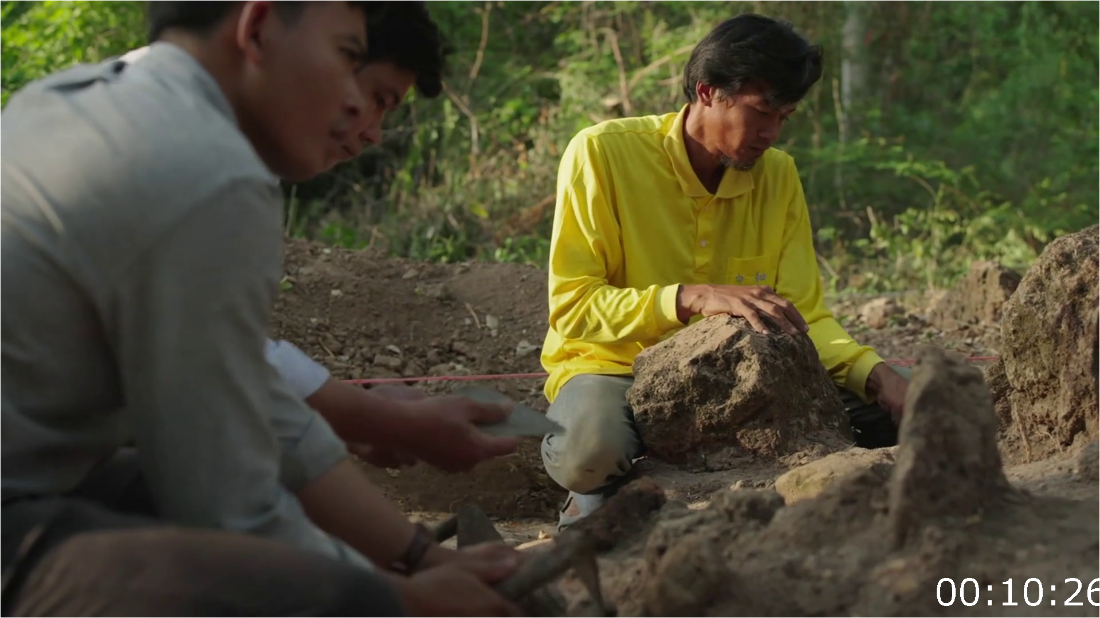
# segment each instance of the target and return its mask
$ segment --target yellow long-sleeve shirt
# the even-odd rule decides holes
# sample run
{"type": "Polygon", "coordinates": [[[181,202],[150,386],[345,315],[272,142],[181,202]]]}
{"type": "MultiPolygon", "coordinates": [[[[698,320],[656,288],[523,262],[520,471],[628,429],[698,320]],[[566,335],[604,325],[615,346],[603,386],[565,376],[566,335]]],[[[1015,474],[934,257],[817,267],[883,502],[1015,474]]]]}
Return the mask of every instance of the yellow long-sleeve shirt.
{"type": "Polygon", "coordinates": [[[806,202],[793,159],[781,150],[769,149],[749,172],[727,170],[715,195],[710,194],[695,175],[688,158],[682,135],[687,105],[678,113],[608,121],[581,131],[568,145],[560,164],[549,264],[549,326],[540,360],[549,374],[544,393],[551,402],[568,379],[582,373],[630,375],[636,353],[663,340],[684,327],[675,314],[675,297],[679,284],[769,285],[795,305],[810,327],[809,335],[833,380],[866,400],[865,383],[872,368],[883,360],[873,350],[854,341],[825,306],[806,202]]]}

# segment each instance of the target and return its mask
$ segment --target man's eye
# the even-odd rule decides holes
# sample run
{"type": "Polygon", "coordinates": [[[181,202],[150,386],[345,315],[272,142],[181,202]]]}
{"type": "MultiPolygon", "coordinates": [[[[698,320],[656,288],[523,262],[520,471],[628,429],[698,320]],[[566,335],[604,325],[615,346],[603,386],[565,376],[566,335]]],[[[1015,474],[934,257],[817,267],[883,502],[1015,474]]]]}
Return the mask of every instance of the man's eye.
{"type": "Polygon", "coordinates": [[[356,71],[360,70],[365,64],[365,56],[362,52],[348,48],[342,48],[341,51],[346,58],[355,66],[356,71]]]}

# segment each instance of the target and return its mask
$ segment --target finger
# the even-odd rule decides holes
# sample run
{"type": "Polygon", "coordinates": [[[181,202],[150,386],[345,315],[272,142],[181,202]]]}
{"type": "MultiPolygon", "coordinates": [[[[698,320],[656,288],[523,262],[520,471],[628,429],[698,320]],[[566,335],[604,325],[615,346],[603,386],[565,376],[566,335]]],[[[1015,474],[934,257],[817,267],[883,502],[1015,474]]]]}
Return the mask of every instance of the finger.
{"type": "Polygon", "coordinates": [[[485,584],[492,585],[510,576],[519,566],[519,559],[513,556],[502,556],[491,559],[476,555],[470,555],[456,564],[485,584]]]}
{"type": "Polygon", "coordinates": [[[770,332],[758,315],[755,308],[750,307],[746,305],[744,309],[738,310],[736,315],[746,319],[754,330],[761,334],[768,334],[770,332]]]}
{"type": "Polygon", "coordinates": [[[734,315],[739,315],[747,320],[756,332],[767,335],[770,332],[758,315],[755,307],[743,302],[738,302],[734,315]]]}
{"type": "Polygon", "coordinates": [[[773,301],[783,312],[791,323],[801,332],[805,333],[809,331],[809,326],[795,305],[788,300],[778,295],[773,295],[773,301]]]}
{"type": "Polygon", "coordinates": [[[776,304],[768,300],[756,300],[756,307],[763,313],[771,317],[776,323],[779,328],[789,335],[796,335],[800,332],[789,320],[781,308],[776,304]]]}
{"type": "Polygon", "coordinates": [[[485,459],[499,457],[511,454],[516,451],[519,445],[519,439],[515,437],[503,436],[492,436],[478,431],[479,436],[478,441],[485,459]]]}
{"type": "Polygon", "coordinates": [[[392,400],[397,400],[414,401],[427,398],[427,394],[413,387],[398,385],[383,385],[374,387],[373,391],[377,394],[392,400]]]}
{"type": "Polygon", "coordinates": [[[522,561],[525,556],[513,547],[502,541],[495,541],[479,543],[459,550],[462,554],[476,557],[479,559],[491,561],[508,560],[513,560],[522,561]]]}
{"type": "Polygon", "coordinates": [[[470,400],[466,400],[465,410],[467,419],[472,422],[491,423],[497,423],[506,420],[510,415],[512,411],[512,403],[483,403],[470,400]]]}

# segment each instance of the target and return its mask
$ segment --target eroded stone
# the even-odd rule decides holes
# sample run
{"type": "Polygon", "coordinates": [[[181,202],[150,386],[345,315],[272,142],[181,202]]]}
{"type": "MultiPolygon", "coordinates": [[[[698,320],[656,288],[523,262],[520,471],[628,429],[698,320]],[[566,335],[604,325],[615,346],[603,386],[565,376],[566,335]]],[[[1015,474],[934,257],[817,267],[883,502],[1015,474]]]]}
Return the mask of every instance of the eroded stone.
{"type": "Polygon", "coordinates": [[[1012,297],[1005,305],[1002,329],[1002,354],[1012,410],[1024,433],[1029,436],[1034,457],[1043,457],[1067,450],[1097,437],[1100,331],[1098,327],[1099,225],[1064,236],[1050,243],[1026,274],[1012,297]]]}
{"type": "Polygon", "coordinates": [[[935,297],[931,304],[928,315],[930,322],[941,327],[953,327],[962,324],[995,323],[1001,321],[1005,304],[1015,291],[1021,282],[1021,276],[1014,271],[996,262],[978,261],[971,264],[966,275],[950,290],[935,297]]]}
{"type": "Polygon", "coordinates": [[[896,465],[890,480],[889,509],[895,542],[901,542],[913,531],[928,522],[950,517],[970,517],[1010,490],[997,445],[997,422],[991,397],[980,369],[968,363],[962,356],[929,346],[921,348],[908,389],[896,456],[896,465]]]}
{"type": "Polygon", "coordinates": [[[695,461],[709,449],[733,446],[752,454],[775,458],[818,444],[827,444],[830,450],[840,450],[850,443],[850,428],[837,389],[823,367],[811,340],[806,335],[790,336],[773,327],[770,335],[757,334],[744,319],[726,316],[712,316],[686,328],[669,339],[639,353],[634,364],[635,381],[628,395],[640,434],[652,454],[668,461],[695,461]]]}
{"type": "Polygon", "coordinates": [[[856,447],[851,449],[832,454],[824,458],[790,470],[778,478],[775,483],[775,489],[784,499],[787,505],[816,496],[833,483],[852,473],[869,470],[885,479],[889,477],[894,465],[894,449],[867,449],[856,447]]]}

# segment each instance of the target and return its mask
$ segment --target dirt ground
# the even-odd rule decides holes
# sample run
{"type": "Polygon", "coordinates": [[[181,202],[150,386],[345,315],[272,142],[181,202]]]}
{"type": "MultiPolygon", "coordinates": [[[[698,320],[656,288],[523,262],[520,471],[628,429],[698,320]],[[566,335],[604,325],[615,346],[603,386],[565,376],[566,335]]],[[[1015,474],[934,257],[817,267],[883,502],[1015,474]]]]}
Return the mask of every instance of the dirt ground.
{"type": "MultiPolygon", "coordinates": [[[[284,284],[276,309],[272,336],[293,342],[342,379],[408,377],[543,372],[538,355],[547,325],[545,274],[538,268],[511,264],[429,264],[387,258],[367,252],[351,252],[298,240],[288,240],[284,284]]],[[[447,474],[422,466],[397,471],[368,468],[369,474],[413,519],[438,523],[466,500],[482,506],[508,541],[518,545],[552,536],[557,510],[566,494],[543,472],[536,439],[530,439],[513,455],[484,463],[469,474],[447,474]]],[[[1000,326],[995,323],[948,324],[935,319],[928,307],[939,300],[925,294],[876,299],[865,298],[835,303],[831,307],[857,340],[875,347],[882,356],[908,365],[923,344],[931,344],[969,356],[997,356],[1000,350],[1000,326]],[[888,307],[883,317],[881,307],[869,312],[866,304],[872,301],[888,307]]],[[[1022,495],[1058,501],[1024,512],[997,529],[982,529],[1007,553],[1017,534],[1024,553],[1029,528],[1062,516],[1072,535],[1078,535],[1082,549],[1096,557],[1099,490],[1095,480],[1082,480],[1076,472],[1078,452],[1072,449],[1041,461],[1023,463],[1018,452],[1004,442],[1004,476],[1022,495]],[[1085,508],[1087,533],[1080,533],[1081,520],[1062,515],[1085,508]]],[[[784,472],[813,458],[786,457],[782,462],[749,459],[718,472],[692,472],[653,459],[638,462],[643,473],[663,485],[669,500],[695,512],[709,508],[711,497],[728,488],[769,491],[784,472]]],[[[486,382],[514,398],[545,411],[540,377],[486,382]]],[[[968,608],[937,606],[933,589],[919,603],[890,605],[890,611],[912,615],[960,613],[968,608]]],[[[635,581],[645,568],[644,559],[636,557],[604,563],[611,579],[635,581]]],[[[974,615],[1013,615],[1013,611],[1036,612],[1022,604],[1018,607],[974,608],[974,615]]],[[[415,385],[431,393],[446,392],[467,382],[427,381],[415,385]]],[[[611,584],[609,596],[638,594],[636,588],[611,584]]],[[[1091,572],[1061,576],[1078,578],[1087,584],[1098,575],[1095,560],[1091,572]]],[[[900,585],[896,572],[880,573],[883,585],[900,585]]],[[[852,602],[841,613],[883,606],[852,602]]],[[[580,590],[576,581],[567,576],[561,583],[562,591],[580,590]]],[[[1081,591],[1084,607],[1073,612],[1097,613],[1081,591]]],[[[1072,610],[1060,606],[1040,615],[1056,615],[1072,610]]],[[[640,613],[642,608],[628,603],[619,610],[640,613]]],[[[1031,576],[1020,571],[1018,589],[1031,576]]],[[[830,615],[829,607],[816,607],[815,611],[830,615]]],[[[904,557],[892,568],[905,570],[904,557]]],[[[972,363],[983,369],[992,364],[984,361],[972,363]]]]}

